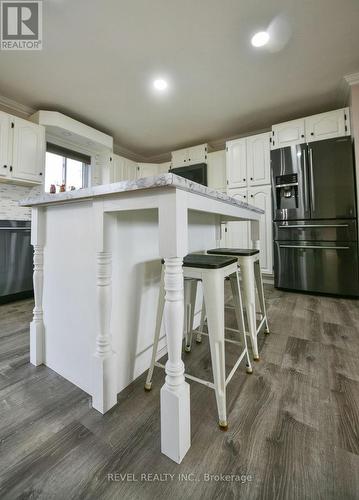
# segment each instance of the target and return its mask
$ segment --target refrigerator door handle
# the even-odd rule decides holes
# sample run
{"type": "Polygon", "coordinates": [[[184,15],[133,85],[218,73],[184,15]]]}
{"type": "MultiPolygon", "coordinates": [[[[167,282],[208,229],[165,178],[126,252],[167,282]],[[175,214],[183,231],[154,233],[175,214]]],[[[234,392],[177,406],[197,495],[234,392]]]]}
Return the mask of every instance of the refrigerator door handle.
{"type": "Polygon", "coordinates": [[[314,213],[315,209],[315,200],[314,181],[314,176],[313,161],[313,157],[312,148],[307,148],[309,149],[309,153],[310,173],[310,181],[311,187],[310,185],[311,199],[312,210],[314,213]]]}
{"type": "Polygon", "coordinates": [[[303,169],[304,189],[304,198],[305,210],[309,212],[308,192],[308,182],[307,169],[307,165],[306,148],[304,148],[302,152],[303,160],[303,169]]]}
{"type": "Polygon", "coordinates": [[[347,246],[329,246],[309,245],[279,245],[280,248],[286,248],[305,249],[312,249],[331,250],[348,250],[351,248],[347,246]]]}
{"type": "Polygon", "coordinates": [[[349,224],[313,224],[299,225],[294,224],[290,225],[280,225],[279,228],[281,229],[300,228],[332,228],[349,227],[349,224]]]}

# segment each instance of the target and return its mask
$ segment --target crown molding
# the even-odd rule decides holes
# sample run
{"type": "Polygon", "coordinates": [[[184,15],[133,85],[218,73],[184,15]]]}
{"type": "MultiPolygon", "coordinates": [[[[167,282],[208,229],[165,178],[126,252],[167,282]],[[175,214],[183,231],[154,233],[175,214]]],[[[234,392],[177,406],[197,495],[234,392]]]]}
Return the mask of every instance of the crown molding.
{"type": "Polygon", "coordinates": [[[347,85],[351,86],[354,85],[359,84],[359,72],[351,74],[349,74],[344,76],[344,79],[347,84],[347,85]]]}
{"type": "Polygon", "coordinates": [[[130,160],[137,162],[144,162],[148,161],[146,157],[122,146],[117,143],[114,143],[113,147],[113,151],[115,155],[116,153],[117,155],[122,156],[130,160]]]}
{"type": "Polygon", "coordinates": [[[359,72],[351,74],[345,75],[341,81],[338,92],[338,104],[340,107],[344,107],[348,106],[350,98],[350,90],[351,86],[358,84],[359,84],[359,72]]]}
{"type": "Polygon", "coordinates": [[[0,95],[0,107],[5,110],[13,114],[26,118],[33,114],[36,110],[30,107],[13,100],[6,97],[0,95]]]}

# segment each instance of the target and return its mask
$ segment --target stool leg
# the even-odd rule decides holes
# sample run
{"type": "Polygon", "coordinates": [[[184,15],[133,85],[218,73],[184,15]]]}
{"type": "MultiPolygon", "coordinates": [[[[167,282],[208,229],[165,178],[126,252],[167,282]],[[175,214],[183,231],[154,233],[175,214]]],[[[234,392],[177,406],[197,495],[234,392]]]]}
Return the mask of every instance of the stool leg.
{"type": "Polygon", "coordinates": [[[237,271],[236,273],[231,275],[230,278],[231,287],[235,311],[239,332],[242,333],[244,341],[244,350],[246,354],[247,361],[246,366],[246,370],[248,374],[252,374],[253,372],[249,355],[245,331],[245,327],[243,311],[243,307],[240,287],[239,276],[237,271]]]}
{"type": "Polygon", "coordinates": [[[256,321],[255,298],[255,285],[254,270],[253,261],[249,259],[244,259],[246,260],[241,261],[240,266],[242,277],[244,296],[244,303],[246,310],[248,322],[248,328],[251,340],[252,349],[253,353],[253,360],[258,361],[259,359],[256,330],[256,321]]]}
{"type": "Polygon", "coordinates": [[[225,364],[224,320],[224,280],[220,273],[216,273],[215,271],[211,271],[211,273],[203,276],[203,289],[206,306],[209,338],[213,373],[215,390],[219,419],[219,427],[223,430],[227,430],[228,426],[226,408],[226,387],[225,364]]]}
{"type": "MultiPolygon", "coordinates": [[[[204,331],[203,330],[205,324],[206,314],[206,310],[204,296],[203,294],[203,299],[201,312],[200,327],[200,331],[204,331]]],[[[201,333],[197,333],[196,337],[196,341],[197,343],[201,343],[202,341],[202,337],[201,333]]]]}
{"type": "Polygon", "coordinates": [[[185,289],[185,350],[188,354],[191,351],[193,326],[197,292],[197,280],[190,280],[186,280],[184,285],[185,289]]]}
{"type": "Polygon", "coordinates": [[[260,267],[260,262],[261,261],[257,260],[254,265],[254,270],[256,283],[259,299],[262,316],[265,318],[266,329],[265,327],[264,333],[269,334],[269,328],[268,324],[267,317],[265,302],[263,284],[262,277],[260,267]]]}
{"type": "Polygon", "coordinates": [[[152,387],[152,379],[156,357],[158,349],[158,345],[162,322],[164,306],[165,295],[164,284],[164,267],[162,264],[161,271],[160,286],[157,311],[154,341],[151,362],[144,387],[146,391],[150,391],[152,387]]]}

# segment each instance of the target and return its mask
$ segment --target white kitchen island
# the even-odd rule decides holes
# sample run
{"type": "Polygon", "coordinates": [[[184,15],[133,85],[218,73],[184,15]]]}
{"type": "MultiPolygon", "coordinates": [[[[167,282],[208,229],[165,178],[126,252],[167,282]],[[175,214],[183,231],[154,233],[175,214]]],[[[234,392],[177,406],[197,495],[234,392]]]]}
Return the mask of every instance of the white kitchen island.
{"type": "Polygon", "coordinates": [[[35,308],[30,330],[30,361],[35,365],[45,364],[92,396],[92,406],[103,414],[117,403],[117,394],[149,367],[154,333],[161,265],[160,258],[165,259],[165,291],[164,334],[160,345],[162,354],[168,351],[165,383],[161,390],[161,451],[179,464],[190,447],[190,399],[189,386],[184,379],[184,366],[181,358],[184,310],[182,258],[189,252],[201,251],[218,246],[221,238],[221,221],[250,220],[253,246],[259,248],[259,221],[263,212],[238,200],[172,174],[164,175],[52,195],[46,194],[23,200],[20,205],[32,207],[32,243],[34,247],[34,276],[35,308]]]}

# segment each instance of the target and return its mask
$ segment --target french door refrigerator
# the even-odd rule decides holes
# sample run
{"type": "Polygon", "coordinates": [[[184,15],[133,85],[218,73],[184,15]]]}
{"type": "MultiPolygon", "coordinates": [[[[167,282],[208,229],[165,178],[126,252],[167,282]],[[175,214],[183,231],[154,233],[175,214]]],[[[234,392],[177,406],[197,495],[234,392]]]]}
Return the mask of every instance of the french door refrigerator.
{"type": "Polygon", "coordinates": [[[275,286],[279,288],[302,291],[355,296],[359,296],[357,217],[354,161],[351,137],[342,137],[282,148],[271,151],[271,170],[274,247],[274,272],[275,286]]]}

